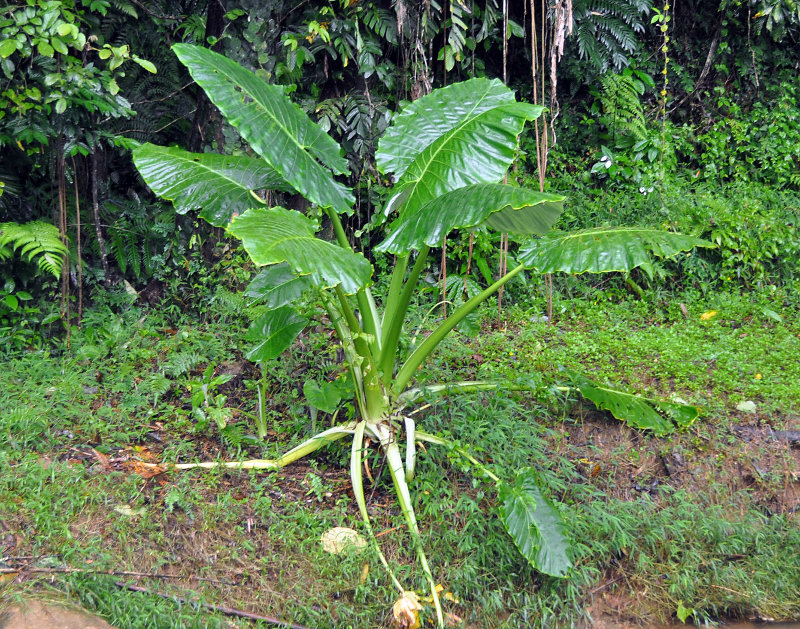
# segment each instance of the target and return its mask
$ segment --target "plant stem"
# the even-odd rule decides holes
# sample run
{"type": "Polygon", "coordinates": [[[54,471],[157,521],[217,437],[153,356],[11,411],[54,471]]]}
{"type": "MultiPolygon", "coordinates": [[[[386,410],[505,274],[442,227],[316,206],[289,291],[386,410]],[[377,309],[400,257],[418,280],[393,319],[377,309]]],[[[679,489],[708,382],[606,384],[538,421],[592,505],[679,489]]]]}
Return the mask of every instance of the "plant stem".
{"type": "Polygon", "coordinates": [[[465,381],[461,382],[448,383],[425,386],[406,390],[398,397],[397,402],[398,406],[402,408],[414,402],[426,394],[434,393],[449,393],[453,392],[466,393],[489,390],[494,390],[502,388],[505,391],[527,391],[534,390],[534,387],[520,384],[514,384],[483,381],[465,381]]]}
{"type": "Polygon", "coordinates": [[[436,584],[429,566],[420,535],[407,482],[405,478],[405,472],[399,448],[391,432],[385,424],[379,424],[374,427],[374,432],[379,439],[386,455],[388,465],[394,484],[397,497],[416,549],[418,558],[431,590],[431,594],[437,614],[438,627],[444,627],[443,613],[440,600],[436,588],[436,584]]]}
{"type": "Polygon", "coordinates": [[[182,470],[198,468],[208,469],[219,467],[238,469],[266,469],[277,470],[314,452],[329,443],[333,442],[353,433],[356,427],[356,422],[349,423],[329,429],[318,434],[295,447],[277,459],[257,459],[234,462],[222,462],[214,461],[210,462],[175,464],[173,469],[182,470]]]}
{"type": "Polygon", "coordinates": [[[420,440],[450,448],[476,467],[486,476],[496,483],[500,482],[500,478],[493,473],[464,449],[454,445],[452,442],[438,436],[420,431],[416,431],[416,437],[420,440]]]}
{"type": "Polygon", "coordinates": [[[421,343],[407,360],[396,376],[392,390],[395,395],[399,395],[404,389],[418,368],[427,358],[430,354],[455,326],[502,286],[524,269],[524,265],[520,265],[506,274],[482,292],[469,300],[444,321],[421,343]]]}
{"type": "Polygon", "coordinates": [[[348,362],[348,369],[352,377],[358,406],[362,409],[366,408],[366,400],[364,396],[363,377],[361,365],[363,359],[358,354],[355,348],[353,340],[349,330],[343,323],[343,318],[341,313],[335,306],[332,300],[325,291],[319,290],[318,292],[321,300],[327,312],[333,326],[338,336],[348,362]]]}
{"type": "MultiPolygon", "coordinates": [[[[368,334],[373,336],[373,340],[370,340],[371,350],[374,355],[379,354],[381,343],[381,330],[380,321],[375,304],[374,300],[368,288],[362,288],[357,291],[356,296],[357,302],[362,316],[364,331],[368,334]]],[[[331,208],[326,208],[326,213],[331,220],[338,243],[344,248],[353,251],[353,249],[348,240],[338,214],[331,208]]]]}
{"type": "Polygon", "coordinates": [[[360,367],[363,377],[364,399],[365,403],[361,410],[364,417],[381,417],[386,406],[384,392],[377,367],[374,361],[369,345],[363,337],[358,321],[347,300],[347,296],[341,287],[337,286],[335,290],[340,302],[343,314],[353,334],[353,344],[357,353],[366,364],[360,367]]]}
{"type": "Polygon", "coordinates": [[[409,254],[397,256],[392,273],[390,286],[384,308],[384,312],[382,322],[382,346],[386,348],[390,327],[391,319],[386,320],[391,315],[388,313],[394,313],[397,307],[401,294],[406,271],[408,266],[409,254]]]}
{"type": "MultiPolygon", "coordinates": [[[[385,334],[379,367],[382,374],[384,386],[389,387],[391,383],[394,370],[394,364],[398,349],[399,340],[406,314],[420,275],[425,267],[430,247],[425,246],[420,251],[409,276],[398,299],[391,309],[388,306],[384,313],[384,326],[388,326],[388,330],[385,334]]],[[[395,286],[394,276],[392,282],[392,287],[395,286]]]]}
{"type": "Polygon", "coordinates": [[[367,421],[361,421],[356,426],[352,444],[350,469],[353,492],[369,538],[381,562],[387,571],[394,585],[403,593],[405,590],[391,569],[385,556],[382,552],[373,531],[366,505],[363,487],[362,460],[362,454],[365,429],[367,425],[367,421]]]}

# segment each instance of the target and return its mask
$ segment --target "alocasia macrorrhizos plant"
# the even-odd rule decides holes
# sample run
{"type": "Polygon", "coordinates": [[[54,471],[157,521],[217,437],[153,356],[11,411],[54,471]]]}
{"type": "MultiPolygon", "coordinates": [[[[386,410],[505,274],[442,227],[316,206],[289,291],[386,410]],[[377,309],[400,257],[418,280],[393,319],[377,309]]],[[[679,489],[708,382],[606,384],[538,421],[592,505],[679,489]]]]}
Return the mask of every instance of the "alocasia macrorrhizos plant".
{"type": "MultiPolygon", "coordinates": [[[[490,382],[467,382],[411,388],[413,377],[436,347],[463,319],[526,267],[541,271],[590,272],[625,271],[650,264],[650,253],[668,256],[706,243],[689,237],[655,231],[615,229],[546,236],[523,246],[519,258],[522,264],[464,302],[407,355],[399,350],[403,324],[430,250],[451,231],[484,225],[521,236],[546,235],[561,212],[563,197],[499,183],[512,163],[523,126],[541,114],[542,107],[516,101],[512,92],[497,80],[475,79],[442,88],[412,103],[396,116],[377,149],[377,166],[396,180],[385,211],[396,218],[375,252],[396,256],[387,294],[379,305],[371,293],[373,266],[350,246],[339,215],[351,211],[354,194],[334,177],[347,169],[340,147],[288,98],[281,87],[269,84],[232,61],[204,48],[179,44],[173,48],[196,81],[259,157],[198,154],[146,144],[134,150],[135,165],[155,193],[172,201],[179,212],[198,210],[200,216],[240,239],[255,264],[266,267],[253,281],[247,292],[272,308],[247,331],[255,345],[247,357],[261,363],[277,356],[289,347],[308,321],[294,306],[305,294],[323,310],[342,345],[359,412],[357,418],[325,430],[276,459],[226,463],[228,467],[280,468],[338,439],[352,437],[351,476],[354,492],[367,532],[372,533],[361,480],[365,437],[381,445],[419,561],[431,588],[440,626],[444,620],[433,577],[420,540],[409,484],[413,477],[417,442],[448,445],[445,439],[418,429],[404,410],[425,392],[503,388],[490,382]],[[318,238],[319,220],[281,207],[267,207],[260,193],[267,189],[301,193],[334,226],[335,243],[318,238]]],[[[520,552],[542,573],[564,577],[570,569],[569,546],[559,512],[538,489],[534,469],[523,469],[511,482],[499,478],[467,452],[457,451],[498,487],[501,518],[520,552]]],[[[663,433],[697,415],[695,407],[655,403],[602,387],[576,375],[574,386],[586,397],[617,415],[663,433]]],[[[307,386],[316,408],[334,405],[342,392],[307,386]]],[[[406,595],[371,534],[372,544],[402,596],[406,595]]],[[[212,467],[217,463],[189,463],[175,468],[212,467]]]]}

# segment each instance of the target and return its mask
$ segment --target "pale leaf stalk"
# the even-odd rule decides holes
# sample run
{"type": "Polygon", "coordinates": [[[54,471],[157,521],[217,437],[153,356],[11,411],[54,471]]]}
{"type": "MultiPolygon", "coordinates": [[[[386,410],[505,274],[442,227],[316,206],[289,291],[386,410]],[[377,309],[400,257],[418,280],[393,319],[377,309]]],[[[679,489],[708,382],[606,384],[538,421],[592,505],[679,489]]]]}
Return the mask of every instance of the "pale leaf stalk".
{"type": "Polygon", "coordinates": [[[378,423],[373,430],[379,439],[387,458],[388,467],[393,480],[398,501],[410,532],[423,572],[428,581],[437,615],[438,626],[443,627],[444,623],[442,606],[436,588],[436,584],[429,566],[420,535],[409,489],[406,480],[403,459],[396,441],[387,425],[378,423]]]}
{"type": "Polygon", "coordinates": [[[451,449],[481,471],[487,477],[496,483],[500,483],[500,478],[488,469],[488,468],[462,448],[445,439],[435,435],[421,431],[416,431],[416,435],[417,439],[430,443],[447,447],[451,449]]]}
{"type": "Polygon", "coordinates": [[[502,277],[486,289],[466,302],[436,328],[414,351],[397,374],[393,387],[393,392],[398,396],[404,389],[416,371],[451,330],[484,301],[510,280],[523,270],[524,266],[520,265],[502,277]]]}
{"type": "Polygon", "coordinates": [[[278,470],[316,451],[326,445],[353,433],[356,427],[356,422],[350,422],[341,426],[334,427],[318,434],[295,447],[277,459],[257,459],[234,462],[219,462],[215,461],[198,463],[175,464],[173,469],[182,470],[200,468],[207,469],[222,467],[232,469],[265,469],[278,470]]]}
{"type": "Polygon", "coordinates": [[[385,568],[395,586],[402,594],[405,590],[391,569],[385,556],[381,550],[373,531],[369,515],[367,509],[363,486],[362,457],[365,428],[368,424],[364,421],[360,421],[355,427],[351,451],[350,472],[354,495],[370,541],[382,564],[385,568]]]}

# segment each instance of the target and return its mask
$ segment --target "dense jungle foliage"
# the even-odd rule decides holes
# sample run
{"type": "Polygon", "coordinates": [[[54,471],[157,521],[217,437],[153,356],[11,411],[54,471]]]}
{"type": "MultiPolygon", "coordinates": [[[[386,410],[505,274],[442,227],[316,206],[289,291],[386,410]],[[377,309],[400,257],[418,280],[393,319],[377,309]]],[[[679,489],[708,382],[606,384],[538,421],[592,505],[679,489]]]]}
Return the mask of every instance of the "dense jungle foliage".
{"type": "MultiPolygon", "coordinates": [[[[53,296],[53,261],[70,248],[61,281],[62,321],[76,323],[77,293],[127,282],[149,300],[162,300],[180,310],[195,308],[191,294],[219,260],[220,234],[154,198],[131,164],[130,149],[141,142],[238,155],[248,151],[235,129],[226,123],[168,48],[177,41],[209,46],[280,86],[344,147],[349,170],[342,180],[356,191],[356,208],[345,224],[366,253],[381,238],[378,229],[389,181],[374,168],[377,143],[400,105],[441,86],[472,77],[500,77],[525,101],[543,103],[551,111],[526,133],[512,176],[569,196],[563,227],[585,227],[605,224],[662,225],[713,240],[719,248],[659,270],[661,282],[707,287],[725,281],[747,286],[793,281],[797,249],[792,192],[800,184],[796,39],[800,8],[789,0],[658,5],[642,0],[557,2],[554,8],[496,0],[436,2],[227,3],[28,1],[8,4],[0,16],[0,56],[3,75],[0,93],[0,211],[4,290],[3,328],[15,348],[40,344],[43,336],[63,334],[64,325],[40,327],[50,320],[36,300],[53,296]]],[[[472,275],[480,285],[498,268],[499,248],[481,230],[474,235],[472,275]]],[[[448,243],[450,272],[466,271],[466,242],[448,243]]],[[[284,205],[302,207],[305,200],[275,193],[284,205]]]]}
{"type": "MultiPolygon", "coordinates": [[[[211,546],[229,525],[243,552],[226,557],[227,576],[263,594],[267,583],[292,581],[253,558],[287,555],[304,528],[318,535],[347,516],[367,537],[374,568],[345,551],[340,565],[305,546],[298,568],[315,582],[304,606],[300,581],[285,586],[264,608],[314,626],[555,626],[630,610],[635,619],[800,618],[800,564],[778,550],[795,546],[800,430],[794,360],[800,304],[800,3],[790,0],[665,1],[635,0],[425,0],[246,1],[242,0],[16,0],[0,10],[0,351],[10,368],[0,378],[0,464],[13,471],[0,484],[6,548],[69,562],[69,555],[108,563],[127,534],[144,541],[149,572],[191,557],[191,571],[211,555],[169,549],[191,527],[211,546]],[[104,478],[98,499],[74,466],[145,478],[144,485],[104,478]],[[80,514],[101,529],[102,549],[72,543],[80,514]],[[36,495],[62,503],[66,529],[55,526],[36,495]],[[251,527],[275,534],[268,550],[248,546],[251,527]],[[290,506],[297,492],[323,512],[316,519],[290,506]],[[82,496],[52,488],[59,464],[82,496]],[[124,521],[109,534],[98,513],[112,506],[124,521]],[[623,421],[586,429],[585,412],[623,421]],[[757,455],[733,445],[732,435],[759,446],[757,455]],[[452,527],[441,516],[455,506],[465,510],[452,527]],[[336,441],[320,462],[299,460],[336,441]],[[721,487],[735,469],[746,487],[721,487]],[[286,474],[287,492],[274,490],[277,469],[286,474]],[[338,591],[339,569],[358,585],[338,591]],[[638,601],[608,602],[625,588],[638,601]],[[780,567],[780,580],[762,572],[769,561],[780,567]],[[163,520],[139,517],[155,504],[163,520]]],[[[117,585],[71,575],[58,588],[124,626],[157,626],[129,611],[107,611],[117,585]]],[[[165,626],[205,626],[197,607],[165,626]]],[[[10,551],[0,549],[0,570],[23,574],[10,551]]],[[[163,615],[152,601],[140,604],[154,618],[163,615]]],[[[234,595],[254,609],[260,596],[234,595]]]]}

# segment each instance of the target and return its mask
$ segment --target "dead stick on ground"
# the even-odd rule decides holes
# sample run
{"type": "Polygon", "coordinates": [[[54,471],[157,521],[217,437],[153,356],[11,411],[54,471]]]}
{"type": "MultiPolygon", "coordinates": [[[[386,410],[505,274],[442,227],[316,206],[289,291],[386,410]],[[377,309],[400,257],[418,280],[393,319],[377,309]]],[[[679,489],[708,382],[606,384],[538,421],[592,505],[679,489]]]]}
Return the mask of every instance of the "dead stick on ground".
{"type": "Polygon", "coordinates": [[[298,624],[268,616],[259,615],[223,606],[219,606],[181,597],[174,595],[170,595],[152,591],[142,587],[127,584],[120,582],[115,582],[116,585],[121,588],[153,595],[163,598],[187,604],[199,605],[205,608],[228,615],[240,617],[252,620],[260,620],[270,624],[277,625],[294,629],[309,629],[309,628],[298,624]]]}
{"type": "Polygon", "coordinates": [[[193,575],[180,575],[123,571],[113,571],[71,568],[41,568],[24,566],[17,568],[0,568],[0,574],[9,574],[23,572],[34,573],[57,574],[87,574],[119,576],[146,577],[160,579],[174,579],[195,580],[224,585],[237,585],[235,582],[201,577],[193,575]]]}

